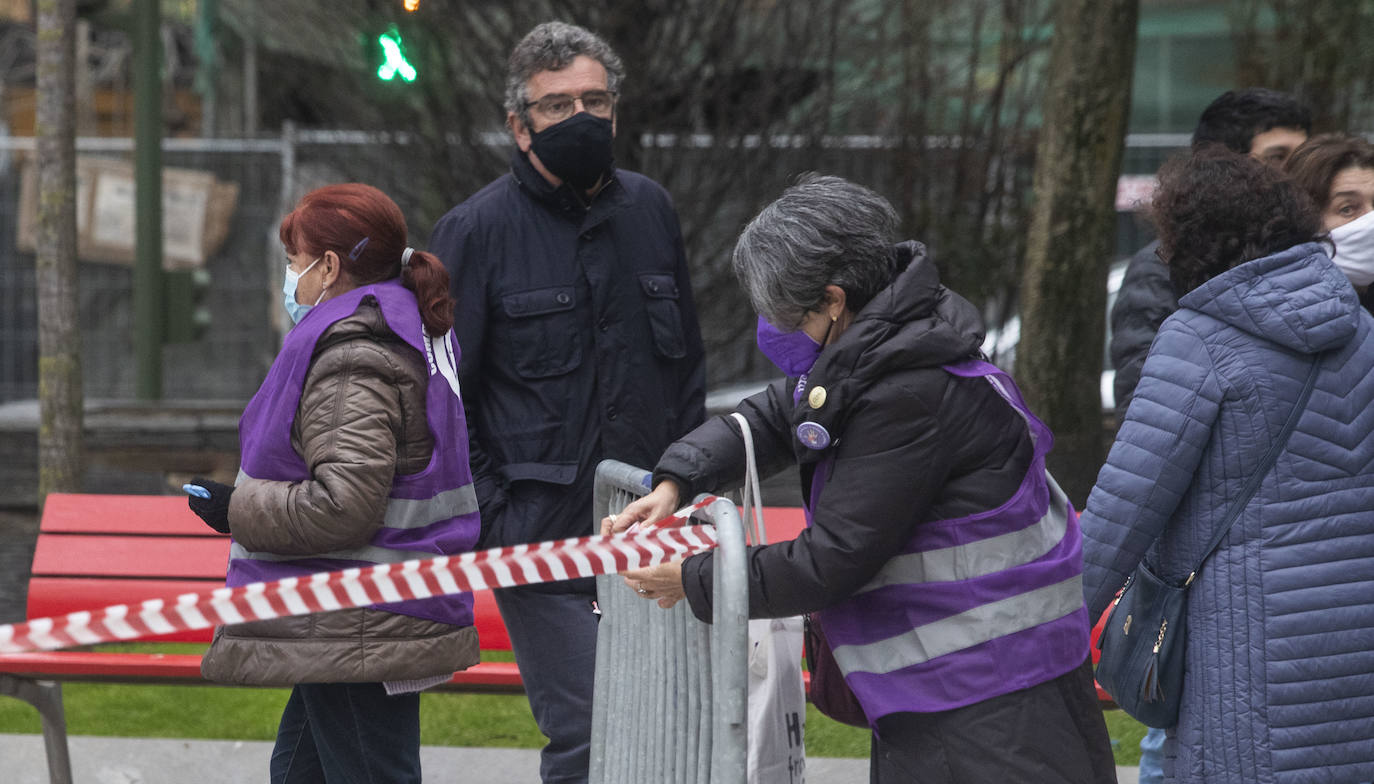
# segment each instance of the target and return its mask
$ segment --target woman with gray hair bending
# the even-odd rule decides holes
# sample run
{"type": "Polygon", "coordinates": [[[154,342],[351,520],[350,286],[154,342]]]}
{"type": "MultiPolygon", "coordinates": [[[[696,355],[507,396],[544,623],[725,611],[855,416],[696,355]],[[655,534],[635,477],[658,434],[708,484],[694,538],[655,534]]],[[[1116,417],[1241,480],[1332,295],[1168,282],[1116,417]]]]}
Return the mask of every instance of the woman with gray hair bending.
{"type": "MultiPolygon", "coordinates": [[[[1053,436],[1027,407],[1010,377],[979,359],[984,330],[976,307],[940,284],[935,266],[918,242],[895,244],[897,219],[890,204],[872,191],[838,178],[807,175],[758,215],[743,232],[734,251],[733,266],[758,312],[758,346],[787,376],[738,406],[752,427],[761,476],[795,464],[800,468],[808,527],[793,541],[749,548],[750,617],[781,617],[813,612],[873,732],[871,767],[875,782],[1114,782],[1110,743],[1096,698],[1088,656],[1089,623],[1081,588],[1081,538],[1074,512],[1043,466],[1053,436]]],[[[698,493],[739,486],[746,470],[742,436],[732,421],[718,416],[668,448],[654,470],[654,490],[602,525],[606,533],[665,516],[698,493]]],[[[713,556],[709,554],[625,574],[630,586],[666,608],[685,597],[698,619],[711,619],[713,556]]]]}

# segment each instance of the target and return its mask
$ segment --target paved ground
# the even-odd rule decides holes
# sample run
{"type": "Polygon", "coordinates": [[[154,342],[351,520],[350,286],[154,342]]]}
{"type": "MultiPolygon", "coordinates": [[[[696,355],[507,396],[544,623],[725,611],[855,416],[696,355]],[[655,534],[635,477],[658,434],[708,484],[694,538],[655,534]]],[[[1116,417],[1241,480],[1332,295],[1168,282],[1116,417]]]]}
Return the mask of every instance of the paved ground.
{"type": "MultiPolygon", "coordinates": [[[[208,741],[75,737],[70,739],[74,780],[80,784],[262,784],[266,779],[270,742],[208,741]]],[[[538,781],[538,753],[521,749],[426,747],[421,750],[426,782],[465,784],[527,784],[538,781]]],[[[41,735],[0,735],[0,778],[8,784],[44,784],[48,779],[41,735]]],[[[867,759],[810,758],[807,767],[808,780],[814,784],[865,784],[868,780],[867,759]]],[[[1118,768],[1120,784],[1136,784],[1136,768],[1118,768]]]]}

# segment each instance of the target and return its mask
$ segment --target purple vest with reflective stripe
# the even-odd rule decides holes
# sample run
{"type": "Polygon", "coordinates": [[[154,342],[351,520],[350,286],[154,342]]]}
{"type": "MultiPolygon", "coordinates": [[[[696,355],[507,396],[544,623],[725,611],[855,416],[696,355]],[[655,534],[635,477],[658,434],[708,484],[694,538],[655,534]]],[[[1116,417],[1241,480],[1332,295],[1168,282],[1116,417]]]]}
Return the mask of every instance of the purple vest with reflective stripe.
{"type": "MultiPolygon", "coordinates": [[[[962,707],[1051,680],[1078,667],[1087,659],[1089,626],[1081,588],[1081,536],[1074,510],[1046,473],[1044,459],[1053,442],[1049,429],[1030,411],[1010,377],[989,363],[970,361],[944,367],[947,372],[965,378],[986,378],[1025,419],[1034,443],[1032,462],[1018,491],[1000,507],[958,519],[923,522],[902,549],[852,598],[818,614],[836,660],[872,724],[893,712],[937,712],[962,707]]],[[[828,458],[814,473],[807,512],[808,525],[831,466],[828,458]]]]}
{"type": "MultiPolygon", "coordinates": [[[[356,288],[316,306],[289,333],[262,386],[246,407],[239,424],[242,474],[255,479],[297,482],[312,478],[308,466],[291,444],[291,431],[316,343],[329,326],[354,313],[366,295],[374,296],[389,327],[427,360],[429,379],[426,396],[426,415],[435,444],[429,465],[418,474],[393,476],[385,521],[367,547],[345,553],[287,559],[267,554],[249,552],[236,543],[232,546],[227,578],[228,586],[421,557],[461,554],[473,549],[480,527],[468,458],[466,423],[456,375],[459,353],[450,333],[434,339],[425,334],[414,294],[395,280],[356,288]]],[[[372,605],[377,609],[463,626],[473,624],[473,596],[467,593],[413,601],[372,605]]]]}

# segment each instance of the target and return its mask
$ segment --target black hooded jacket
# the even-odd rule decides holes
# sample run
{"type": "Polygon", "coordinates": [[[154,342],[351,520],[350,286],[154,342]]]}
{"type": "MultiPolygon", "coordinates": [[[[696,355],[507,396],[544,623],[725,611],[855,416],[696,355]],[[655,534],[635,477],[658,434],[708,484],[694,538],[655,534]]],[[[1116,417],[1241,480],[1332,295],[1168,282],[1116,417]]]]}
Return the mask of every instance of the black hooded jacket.
{"type": "MultiPolygon", "coordinates": [[[[921,522],[959,517],[995,508],[1010,498],[1022,482],[1033,452],[1025,420],[983,379],[958,379],[940,366],[978,357],[984,329],[976,307],[940,284],[937,271],[918,242],[898,245],[899,269],[892,284],[873,299],[834,343],[825,347],[809,376],[808,390],[825,387],[824,404],[813,409],[806,394],[793,406],[794,379],[779,380],[738,406],[752,425],[760,473],[765,477],[793,463],[800,465],[804,497],[808,495],[818,461],[834,456],[833,470],[813,511],[813,525],[792,541],[749,548],[750,617],[778,617],[825,609],[853,595],[900,549],[921,522]],[[825,450],[810,450],[795,437],[798,424],[815,421],[830,433],[831,443],[825,450]]],[[[685,497],[739,486],[745,473],[743,443],[735,422],[727,417],[713,418],[670,447],[656,467],[654,479],[673,478],[685,497]]],[[[694,615],[710,620],[713,557],[709,552],[684,561],[683,581],[694,615]]]]}

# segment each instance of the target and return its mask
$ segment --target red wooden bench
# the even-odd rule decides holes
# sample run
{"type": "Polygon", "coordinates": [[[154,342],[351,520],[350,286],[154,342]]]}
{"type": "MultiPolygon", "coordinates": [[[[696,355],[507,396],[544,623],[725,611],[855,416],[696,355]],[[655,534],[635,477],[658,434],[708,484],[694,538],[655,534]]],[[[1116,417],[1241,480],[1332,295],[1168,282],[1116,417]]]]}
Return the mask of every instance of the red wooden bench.
{"type": "MultiPolygon", "coordinates": [[[[212,531],[188,509],[184,497],[75,494],[49,495],[42,516],[28,590],[27,613],[28,618],[60,616],[72,612],[177,595],[223,586],[230,538],[212,531]]],[[[200,653],[141,653],[70,649],[50,652],[0,655],[0,693],[26,700],[37,708],[42,718],[51,778],[54,782],[70,780],[60,682],[67,681],[208,684],[200,675],[200,653]]],[[[458,673],[439,689],[459,691],[521,693],[524,688],[515,662],[484,662],[458,673]]],[[[512,646],[490,591],[476,592],[475,619],[482,651],[509,651],[512,646]]],[[[211,628],[149,637],[145,641],[209,643],[211,628]]]]}
{"type": "MultiPolygon", "coordinates": [[[[49,495],[42,517],[29,586],[27,612],[29,618],[61,616],[72,612],[177,595],[222,586],[230,539],[209,529],[187,507],[184,497],[75,494],[49,495]]],[[[0,655],[0,693],[26,700],[40,711],[53,782],[69,781],[65,727],[60,682],[67,681],[138,683],[209,684],[200,675],[200,653],[116,652],[70,649],[50,652],[0,655]]],[[[519,693],[524,687],[514,662],[484,662],[454,675],[440,690],[519,693]]],[[[512,646],[490,591],[476,592],[475,619],[482,651],[509,651],[512,646]]],[[[765,520],[770,543],[791,540],[805,526],[802,509],[765,508],[765,520]]],[[[149,637],[147,641],[209,643],[211,630],[203,629],[149,637]]],[[[1099,687],[1099,696],[1105,703],[1111,700],[1099,687]]]]}

